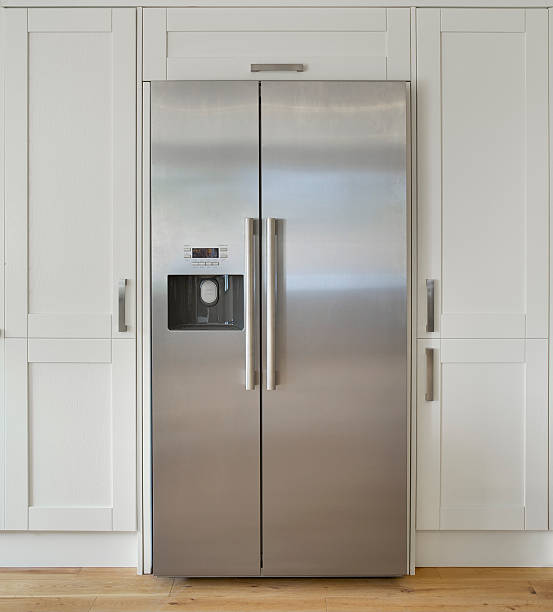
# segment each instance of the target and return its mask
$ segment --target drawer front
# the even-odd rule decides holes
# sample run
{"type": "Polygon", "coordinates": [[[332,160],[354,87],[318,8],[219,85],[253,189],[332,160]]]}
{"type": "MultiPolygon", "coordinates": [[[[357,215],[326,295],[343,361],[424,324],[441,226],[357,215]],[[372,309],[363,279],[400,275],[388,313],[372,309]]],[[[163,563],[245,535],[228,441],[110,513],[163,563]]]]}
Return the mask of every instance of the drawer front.
{"type": "Polygon", "coordinates": [[[324,79],[349,80],[410,80],[410,9],[406,8],[260,8],[256,9],[146,8],[143,12],[143,80],[268,80],[324,79]],[[302,72],[287,69],[256,72],[251,71],[251,64],[302,64],[302,72]]]}

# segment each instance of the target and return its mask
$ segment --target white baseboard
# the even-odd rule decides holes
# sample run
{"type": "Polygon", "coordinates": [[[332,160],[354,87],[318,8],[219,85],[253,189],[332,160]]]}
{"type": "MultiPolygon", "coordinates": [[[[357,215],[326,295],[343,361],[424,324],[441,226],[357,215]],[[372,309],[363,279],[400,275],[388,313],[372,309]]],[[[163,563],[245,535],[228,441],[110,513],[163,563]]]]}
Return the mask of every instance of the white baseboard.
{"type": "Polygon", "coordinates": [[[465,566],[480,567],[546,567],[553,566],[553,532],[507,532],[483,531],[479,532],[453,531],[417,531],[415,553],[417,567],[461,567],[465,566]]]}
{"type": "Polygon", "coordinates": [[[112,532],[90,533],[32,532],[1,532],[0,537],[0,566],[5,567],[137,567],[137,536],[135,532],[116,533],[112,532]]]}
{"type": "MultiPolygon", "coordinates": [[[[470,532],[448,531],[417,531],[416,536],[416,565],[420,567],[444,566],[501,567],[540,567],[553,566],[553,532],[470,532]]],[[[0,537],[0,567],[137,567],[137,534],[133,532],[127,533],[71,533],[49,532],[1,532],[0,537]]]]}

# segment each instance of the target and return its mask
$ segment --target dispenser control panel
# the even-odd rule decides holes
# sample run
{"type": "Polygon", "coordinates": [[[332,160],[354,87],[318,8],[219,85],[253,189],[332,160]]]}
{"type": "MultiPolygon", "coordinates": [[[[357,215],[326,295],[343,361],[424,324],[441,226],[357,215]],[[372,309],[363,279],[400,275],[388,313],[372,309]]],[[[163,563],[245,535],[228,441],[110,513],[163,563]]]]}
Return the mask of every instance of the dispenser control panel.
{"type": "Polygon", "coordinates": [[[225,263],[229,256],[229,249],[227,244],[221,244],[223,245],[211,246],[198,246],[184,245],[184,258],[189,261],[193,267],[205,268],[206,267],[218,267],[225,263]]]}

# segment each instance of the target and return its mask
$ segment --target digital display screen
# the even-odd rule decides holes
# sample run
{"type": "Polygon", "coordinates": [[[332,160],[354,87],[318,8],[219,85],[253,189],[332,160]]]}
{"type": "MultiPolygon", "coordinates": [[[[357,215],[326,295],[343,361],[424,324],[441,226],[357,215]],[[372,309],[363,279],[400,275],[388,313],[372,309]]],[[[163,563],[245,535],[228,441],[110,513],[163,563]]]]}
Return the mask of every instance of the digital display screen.
{"type": "Polygon", "coordinates": [[[219,248],[208,247],[206,248],[192,248],[192,258],[219,258],[219,248]]]}

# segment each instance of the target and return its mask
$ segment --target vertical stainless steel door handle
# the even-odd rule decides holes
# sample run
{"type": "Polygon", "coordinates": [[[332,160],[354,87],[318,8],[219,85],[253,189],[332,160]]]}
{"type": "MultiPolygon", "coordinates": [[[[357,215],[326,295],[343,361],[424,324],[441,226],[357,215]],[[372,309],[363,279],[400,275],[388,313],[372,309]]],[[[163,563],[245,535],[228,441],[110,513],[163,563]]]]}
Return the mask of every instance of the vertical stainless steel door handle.
{"type": "Polygon", "coordinates": [[[254,276],[255,272],[254,263],[254,218],[245,218],[245,270],[246,274],[245,283],[245,321],[246,363],[245,386],[246,390],[255,390],[254,349],[254,276]]]}
{"type": "Polygon", "coordinates": [[[427,311],[427,317],[426,332],[434,332],[435,330],[434,314],[435,310],[435,280],[431,279],[426,279],[426,289],[427,311]]]}
{"type": "Polygon", "coordinates": [[[434,401],[434,349],[430,348],[425,348],[426,364],[426,382],[425,401],[429,402],[434,401]]]}
{"type": "Polygon", "coordinates": [[[118,332],[126,332],[128,328],[126,322],[125,305],[126,307],[126,293],[127,279],[120,279],[118,286],[118,332]]]}
{"type": "Polygon", "coordinates": [[[266,309],[267,316],[266,327],[267,363],[266,369],[267,373],[266,390],[275,390],[276,386],[275,365],[275,335],[276,331],[275,316],[276,301],[275,248],[275,219],[270,217],[266,221],[266,284],[267,282],[266,309]]]}

